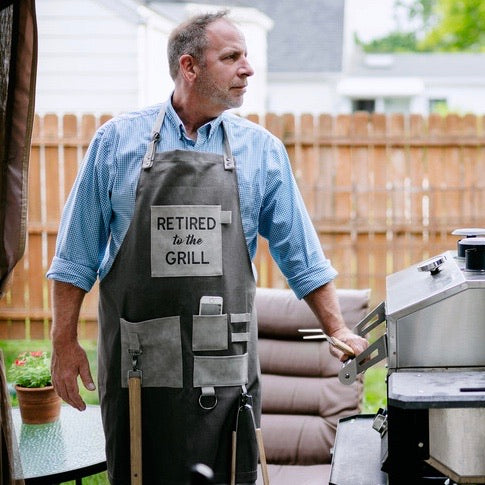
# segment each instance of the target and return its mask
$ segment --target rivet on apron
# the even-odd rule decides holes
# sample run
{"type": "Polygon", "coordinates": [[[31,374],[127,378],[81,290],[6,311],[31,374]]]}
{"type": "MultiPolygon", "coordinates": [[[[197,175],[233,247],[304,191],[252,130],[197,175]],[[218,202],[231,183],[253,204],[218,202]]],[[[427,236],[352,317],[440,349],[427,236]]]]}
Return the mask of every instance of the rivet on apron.
{"type": "Polygon", "coordinates": [[[231,157],[224,156],[224,166],[225,170],[233,170],[235,166],[234,161],[235,160],[231,157]]]}

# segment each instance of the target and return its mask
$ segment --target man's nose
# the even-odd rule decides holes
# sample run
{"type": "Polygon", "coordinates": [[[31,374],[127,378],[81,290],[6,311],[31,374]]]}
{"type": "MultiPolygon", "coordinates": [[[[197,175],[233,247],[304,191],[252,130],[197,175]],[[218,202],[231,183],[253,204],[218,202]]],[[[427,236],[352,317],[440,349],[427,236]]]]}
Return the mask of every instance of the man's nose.
{"type": "Polygon", "coordinates": [[[248,58],[243,58],[242,64],[239,71],[239,75],[242,76],[250,77],[254,74],[254,70],[251,65],[247,59],[248,58]]]}

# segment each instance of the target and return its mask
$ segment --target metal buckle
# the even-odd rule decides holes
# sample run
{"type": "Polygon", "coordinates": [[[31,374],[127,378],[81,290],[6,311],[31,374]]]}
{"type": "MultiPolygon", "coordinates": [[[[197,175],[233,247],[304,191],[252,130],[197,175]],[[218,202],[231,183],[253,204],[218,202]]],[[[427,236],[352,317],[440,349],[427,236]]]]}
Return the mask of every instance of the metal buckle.
{"type": "Polygon", "coordinates": [[[159,132],[155,132],[152,137],[152,140],[150,141],[148,150],[143,159],[143,163],[142,165],[143,169],[148,169],[152,167],[153,163],[154,156],[156,151],[156,146],[160,138],[160,134],[159,132]]]}
{"type": "Polygon", "coordinates": [[[132,361],[132,369],[135,373],[138,369],[138,360],[139,356],[143,353],[143,351],[141,347],[138,349],[128,349],[129,354],[131,355],[132,361]]]}

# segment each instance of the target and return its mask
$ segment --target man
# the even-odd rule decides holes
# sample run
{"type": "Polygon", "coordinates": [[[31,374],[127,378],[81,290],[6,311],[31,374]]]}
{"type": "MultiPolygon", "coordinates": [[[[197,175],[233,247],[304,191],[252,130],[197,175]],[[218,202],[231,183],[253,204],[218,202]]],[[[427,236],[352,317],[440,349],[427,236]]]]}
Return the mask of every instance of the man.
{"type": "MultiPolygon", "coordinates": [[[[241,106],[252,69],[248,61],[244,37],[223,12],[195,17],[175,29],[168,42],[170,72],[176,86],[170,99],[162,105],[115,118],[97,130],[64,211],[55,256],[48,274],[53,281],[53,383],[62,399],[80,410],[85,408],[76,383],[78,375],[89,390],[94,388],[85,354],[77,342],[76,329],[81,301],[96,279],[100,278],[98,385],[107,444],[108,475],[113,484],[129,483],[129,427],[126,374],[134,367],[142,371],[143,477],[146,484],[185,484],[191,464],[203,462],[215,471],[215,483],[230,483],[231,437],[240,403],[252,403],[257,427],[260,419],[259,366],[257,358],[257,327],[253,304],[255,282],[251,266],[258,232],[269,240],[272,253],[299,299],[303,296],[318,317],[325,331],[350,345],[358,355],[368,343],[345,328],[332,281],[337,274],[324,256],[295,184],[284,146],[263,128],[224,111],[241,106]]],[[[236,483],[249,484],[256,480],[257,451],[252,440],[244,440],[237,454],[236,483]]],[[[345,361],[343,353],[334,350],[335,355],[345,361]]]]}

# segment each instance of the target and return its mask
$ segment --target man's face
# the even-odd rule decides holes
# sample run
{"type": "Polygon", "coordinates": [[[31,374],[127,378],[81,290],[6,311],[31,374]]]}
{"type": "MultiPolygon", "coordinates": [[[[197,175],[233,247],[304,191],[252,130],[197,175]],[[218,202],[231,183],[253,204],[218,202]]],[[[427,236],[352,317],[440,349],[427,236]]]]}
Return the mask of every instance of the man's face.
{"type": "Polygon", "coordinates": [[[222,19],[216,21],[208,26],[206,33],[208,41],[208,47],[205,52],[205,58],[199,66],[200,69],[194,84],[194,88],[205,103],[215,110],[221,112],[230,108],[240,107],[243,102],[243,96],[246,91],[247,80],[254,72],[247,59],[246,44],[243,36],[238,29],[228,22],[222,19]]]}

